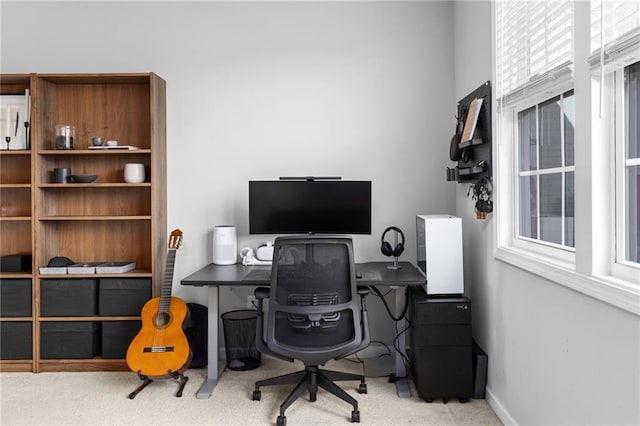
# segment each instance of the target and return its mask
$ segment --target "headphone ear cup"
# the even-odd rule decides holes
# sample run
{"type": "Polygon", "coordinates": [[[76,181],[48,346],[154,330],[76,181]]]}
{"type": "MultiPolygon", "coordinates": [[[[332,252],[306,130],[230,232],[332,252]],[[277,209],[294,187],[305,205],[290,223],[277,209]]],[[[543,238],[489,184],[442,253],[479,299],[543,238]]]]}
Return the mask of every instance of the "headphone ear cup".
{"type": "Polygon", "coordinates": [[[381,247],[382,254],[383,254],[386,256],[392,256],[393,254],[393,250],[391,246],[388,242],[384,241],[383,240],[381,247]]]}
{"type": "Polygon", "coordinates": [[[394,257],[398,257],[403,253],[404,249],[404,245],[401,241],[394,249],[393,251],[393,255],[394,257]]]}

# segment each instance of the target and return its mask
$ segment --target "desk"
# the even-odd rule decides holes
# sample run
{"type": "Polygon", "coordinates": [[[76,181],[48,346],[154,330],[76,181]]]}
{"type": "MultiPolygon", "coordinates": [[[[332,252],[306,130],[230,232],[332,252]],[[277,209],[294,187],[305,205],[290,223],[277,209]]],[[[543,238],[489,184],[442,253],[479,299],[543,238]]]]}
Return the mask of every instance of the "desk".
{"type": "MultiPolygon", "coordinates": [[[[197,393],[197,399],[205,399],[210,396],[217,383],[220,372],[224,369],[224,365],[220,366],[218,358],[218,348],[219,286],[269,286],[271,266],[244,266],[240,264],[223,266],[210,264],[181,280],[181,285],[190,286],[208,286],[208,364],[207,379],[197,393]]],[[[356,263],[356,271],[363,277],[357,279],[357,285],[381,285],[395,287],[395,316],[399,315],[406,302],[401,288],[414,285],[423,285],[427,282],[425,278],[410,262],[400,262],[401,269],[391,270],[386,267],[391,262],[369,262],[365,263],[356,263]]],[[[406,378],[396,380],[396,389],[400,397],[410,397],[410,391],[406,378]]],[[[407,373],[401,356],[395,355],[395,377],[406,377],[407,373]]],[[[404,332],[398,339],[398,345],[403,351],[406,346],[406,340],[404,332]]],[[[401,331],[404,327],[399,329],[400,321],[395,327],[401,331]]]]}

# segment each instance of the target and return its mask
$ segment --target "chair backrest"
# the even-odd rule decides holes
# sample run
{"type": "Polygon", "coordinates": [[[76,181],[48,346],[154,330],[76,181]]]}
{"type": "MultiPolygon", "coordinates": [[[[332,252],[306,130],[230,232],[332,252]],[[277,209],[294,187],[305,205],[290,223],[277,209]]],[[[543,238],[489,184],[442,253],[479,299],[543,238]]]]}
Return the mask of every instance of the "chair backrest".
{"type": "Polygon", "coordinates": [[[288,236],[275,238],[267,326],[267,345],[270,350],[285,356],[300,360],[307,365],[322,365],[331,359],[353,352],[361,344],[363,337],[360,302],[355,277],[353,246],[350,236],[288,236]]]}

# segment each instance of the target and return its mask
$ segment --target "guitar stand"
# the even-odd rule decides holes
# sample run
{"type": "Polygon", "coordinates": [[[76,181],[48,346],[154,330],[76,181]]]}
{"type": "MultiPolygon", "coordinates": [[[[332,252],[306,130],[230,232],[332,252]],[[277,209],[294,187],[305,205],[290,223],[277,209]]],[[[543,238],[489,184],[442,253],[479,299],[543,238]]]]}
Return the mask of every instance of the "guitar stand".
{"type": "MultiPolygon", "coordinates": [[[[175,396],[177,397],[181,397],[185,386],[189,378],[180,372],[173,372],[169,371],[168,373],[169,377],[175,380],[179,380],[179,388],[175,396]]],[[[134,399],[136,395],[142,391],[146,386],[153,382],[149,377],[138,372],[137,374],[140,379],[144,382],[132,392],[128,395],[129,399],[134,399]]]]}

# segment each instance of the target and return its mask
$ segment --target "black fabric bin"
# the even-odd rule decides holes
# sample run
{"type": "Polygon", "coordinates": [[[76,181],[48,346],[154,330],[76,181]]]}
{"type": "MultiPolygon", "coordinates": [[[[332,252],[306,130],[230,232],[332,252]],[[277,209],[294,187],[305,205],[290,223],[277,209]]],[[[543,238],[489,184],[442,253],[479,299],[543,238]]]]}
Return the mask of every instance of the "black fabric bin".
{"type": "Polygon", "coordinates": [[[237,310],[222,314],[227,363],[228,369],[244,371],[257,368],[261,363],[261,354],[256,347],[256,334],[257,310],[237,310]]]}
{"type": "Polygon", "coordinates": [[[102,326],[102,358],[107,359],[121,359],[125,358],[130,343],[141,329],[141,321],[103,321],[102,326]]]}
{"type": "Polygon", "coordinates": [[[140,315],[143,305],[151,298],[151,279],[145,278],[101,278],[99,284],[98,308],[100,315],[119,316],[117,315],[130,316],[136,316],[140,315]]]}
{"type": "Polygon", "coordinates": [[[47,321],[41,323],[41,359],[84,359],[96,357],[100,352],[99,322],[75,321],[64,322],[62,321],[47,321]]]}
{"type": "Polygon", "coordinates": [[[21,279],[0,279],[0,316],[5,317],[30,317],[32,313],[31,301],[32,297],[32,290],[31,279],[21,279]]]}
{"type": "Polygon", "coordinates": [[[19,321],[14,322],[4,321],[0,323],[0,359],[5,360],[32,360],[32,323],[19,321]]]}
{"type": "Polygon", "coordinates": [[[40,292],[41,300],[41,316],[93,316],[98,314],[97,306],[98,284],[98,279],[43,279],[41,282],[40,292]]]}

